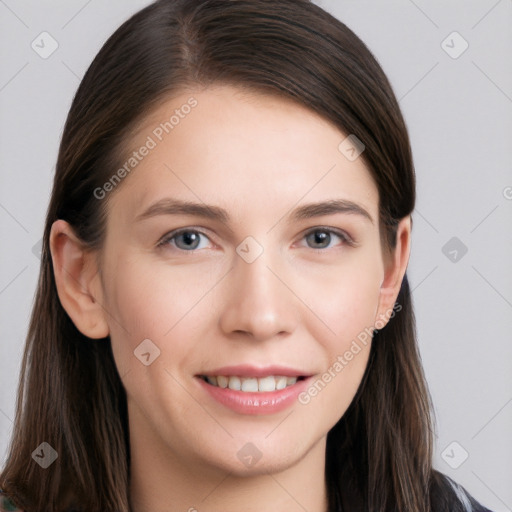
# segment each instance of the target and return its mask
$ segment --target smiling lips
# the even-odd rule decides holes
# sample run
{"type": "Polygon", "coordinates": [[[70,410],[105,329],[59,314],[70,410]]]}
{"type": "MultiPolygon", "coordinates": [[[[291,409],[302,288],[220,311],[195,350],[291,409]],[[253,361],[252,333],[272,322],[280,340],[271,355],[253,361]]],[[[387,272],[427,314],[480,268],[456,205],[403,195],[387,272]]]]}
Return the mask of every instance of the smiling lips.
{"type": "Polygon", "coordinates": [[[270,366],[262,368],[246,365],[240,365],[220,368],[204,374],[196,375],[201,386],[208,395],[216,401],[234,411],[241,414],[272,414],[285,409],[295,403],[300,392],[308,386],[311,375],[300,370],[279,366],[270,366]]]}
{"type": "Polygon", "coordinates": [[[263,368],[250,365],[238,365],[234,366],[226,366],[198,376],[211,385],[219,388],[245,392],[270,392],[282,390],[309,376],[300,370],[277,365],[267,366],[263,368]]]}
{"type": "Polygon", "coordinates": [[[297,377],[275,376],[271,375],[259,378],[251,377],[229,376],[220,375],[216,376],[202,376],[203,379],[211,385],[225,389],[228,388],[232,390],[246,392],[271,392],[284,389],[289,386],[295,385],[296,381],[304,377],[297,377]]]}

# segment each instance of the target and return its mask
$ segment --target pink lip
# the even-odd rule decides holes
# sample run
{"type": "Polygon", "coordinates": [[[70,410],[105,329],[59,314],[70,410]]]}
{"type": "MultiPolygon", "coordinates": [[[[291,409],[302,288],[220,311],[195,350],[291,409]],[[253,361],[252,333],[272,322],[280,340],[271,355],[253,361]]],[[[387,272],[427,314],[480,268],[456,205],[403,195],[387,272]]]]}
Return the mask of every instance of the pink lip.
{"type": "MultiPolygon", "coordinates": [[[[260,415],[273,414],[284,410],[294,404],[298,399],[298,395],[306,389],[310,384],[311,377],[298,381],[293,385],[283,389],[270,392],[246,392],[238,391],[227,388],[222,388],[209,384],[200,377],[196,377],[196,379],[205,392],[219,403],[240,414],[253,415],[260,415]]],[[[246,372],[239,373],[239,367],[234,373],[215,373],[210,375],[244,375],[246,372]]],[[[263,377],[267,375],[284,375],[281,368],[277,373],[269,372],[265,368],[265,374],[259,375],[263,377]]],[[[226,368],[220,370],[226,371],[226,368]]],[[[299,375],[296,373],[292,376],[299,375]]]]}
{"type": "Polygon", "coordinates": [[[301,370],[276,365],[272,365],[263,367],[258,367],[251,365],[235,365],[233,366],[226,366],[203,373],[200,375],[207,376],[232,376],[262,378],[268,376],[275,376],[298,377],[300,376],[307,377],[311,375],[301,370]]]}

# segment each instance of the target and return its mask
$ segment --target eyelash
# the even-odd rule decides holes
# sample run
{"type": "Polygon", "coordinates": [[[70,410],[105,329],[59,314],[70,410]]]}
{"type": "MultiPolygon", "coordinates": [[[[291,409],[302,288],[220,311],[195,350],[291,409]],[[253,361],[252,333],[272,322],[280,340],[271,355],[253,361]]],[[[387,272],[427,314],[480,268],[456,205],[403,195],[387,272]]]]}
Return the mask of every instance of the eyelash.
{"type": "MultiPolygon", "coordinates": [[[[341,239],[343,244],[352,247],[357,245],[355,241],[345,232],[337,229],[319,226],[311,229],[304,233],[301,240],[306,238],[307,236],[316,232],[322,232],[337,236],[341,239]]],[[[157,243],[157,248],[164,248],[164,246],[169,245],[169,242],[184,233],[193,233],[200,234],[209,239],[208,235],[199,229],[191,228],[182,228],[167,234],[157,243]]],[[[184,250],[177,247],[173,247],[177,250],[184,253],[188,252],[192,253],[197,251],[196,249],[184,250]]],[[[328,248],[313,248],[309,247],[309,249],[315,252],[325,252],[328,248]]]]}

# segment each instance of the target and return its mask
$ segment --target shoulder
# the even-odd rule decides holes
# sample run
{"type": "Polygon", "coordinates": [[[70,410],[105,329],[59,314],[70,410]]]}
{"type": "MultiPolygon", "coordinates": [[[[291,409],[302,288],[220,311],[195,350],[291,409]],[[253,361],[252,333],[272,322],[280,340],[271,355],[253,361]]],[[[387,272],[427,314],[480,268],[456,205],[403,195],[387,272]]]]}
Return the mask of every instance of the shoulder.
{"type": "Polygon", "coordinates": [[[4,495],[2,490],[0,488],[0,512],[23,512],[22,510],[16,507],[8,497],[4,495]]]}
{"type": "Polygon", "coordinates": [[[492,512],[472,497],[465,488],[443,473],[437,472],[436,479],[439,484],[437,488],[438,494],[435,500],[440,506],[433,509],[434,510],[456,510],[462,512],[492,512]]]}

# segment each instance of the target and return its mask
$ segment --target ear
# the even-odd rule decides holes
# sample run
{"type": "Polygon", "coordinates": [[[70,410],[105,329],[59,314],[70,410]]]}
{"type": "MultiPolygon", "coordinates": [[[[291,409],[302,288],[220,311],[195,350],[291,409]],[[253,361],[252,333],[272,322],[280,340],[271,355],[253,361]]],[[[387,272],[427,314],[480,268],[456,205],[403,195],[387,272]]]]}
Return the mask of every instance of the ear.
{"type": "Polygon", "coordinates": [[[75,234],[68,222],[62,220],[58,220],[53,223],[50,234],[50,248],[57,290],[61,304],[79,331],[87,337],[97,339],[107,337],[109,333],[106,313],[102,305],[102,289],[96,261],[96,253],[87,249],[75,234]]]}
{"type": "Polygon", "coordinates": [[[411,240],[411,218],[408,216],[400,220],[397,229],[397,240],[396,247],[391,252],[387,251],[384,260],[384,277],[381,285],[378,306],[374,324],[376,329],[382,329],[388,322],[394,312],[393,308],[399,293],[409,260],[411,240]]]}

